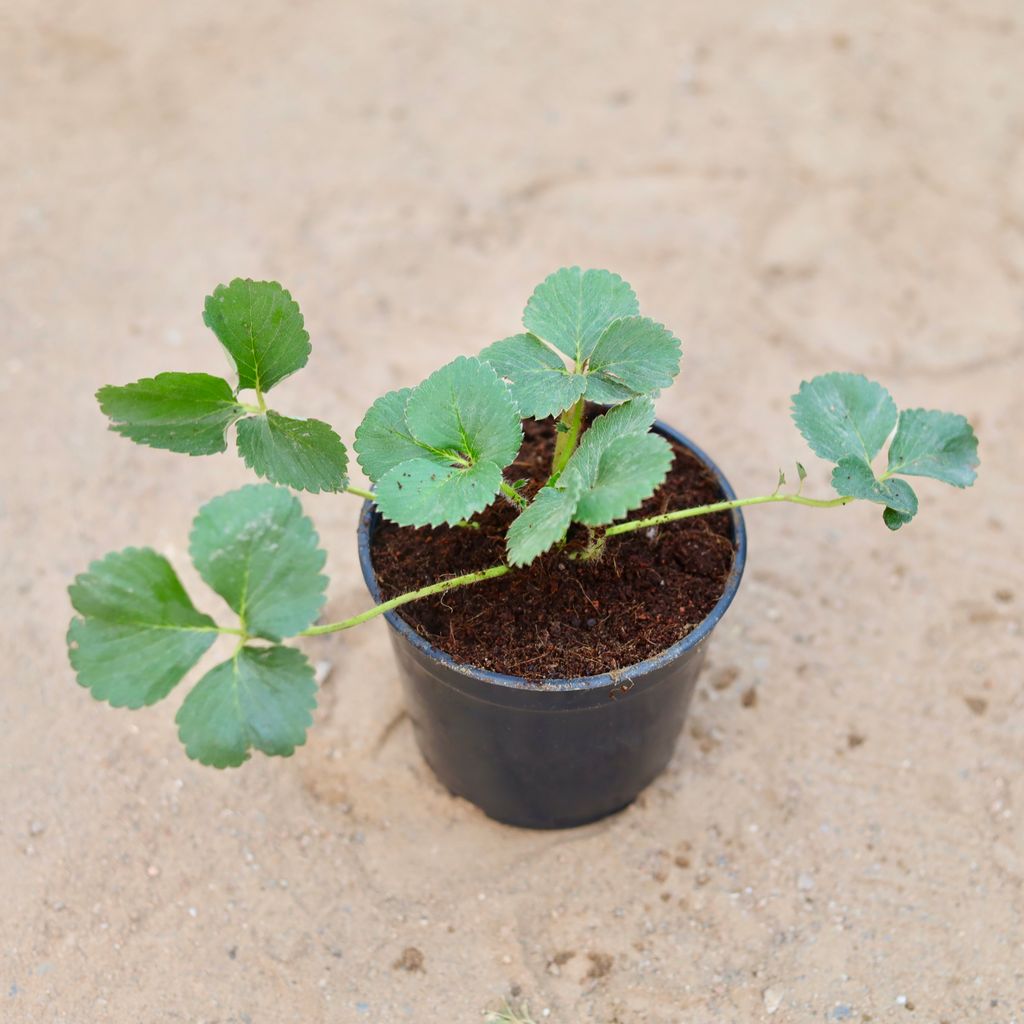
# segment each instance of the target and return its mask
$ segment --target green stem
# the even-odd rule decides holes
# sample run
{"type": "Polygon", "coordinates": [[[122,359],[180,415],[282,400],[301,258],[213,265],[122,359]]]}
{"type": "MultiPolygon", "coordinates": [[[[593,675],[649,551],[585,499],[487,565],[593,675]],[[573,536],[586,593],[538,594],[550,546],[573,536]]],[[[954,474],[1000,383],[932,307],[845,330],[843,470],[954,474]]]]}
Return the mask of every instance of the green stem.
{"type": "Polygon", "coordinates": [[[311,627],[297,635],[299,636],[314,636],[346,630],[410,602],[459,587],[499,577],[511,571],[508,565],[498,565],[487,569],[455,577],[397,596],[353,617],[335,623],[311,627]]]}
{"type": "Polygon", "coordinates": [[[506,481],[502,481],[501,486],[501,492],[515,504],[519,509],[524,509],[528,506],[529,502],[510,485],[506,481]]]}
{"type": "MultiPolygon", "coordinates": [[[[726,501],[674,511],[646,519],[622,523],[607,529],[595,542],[602,545],[605,538],[675,521],[752,505],[784,502],[818,508],[831,508],[845,505],[856,499],[849,495],[827,500],[807,498],[799,494],[773,494],[764,496],[726,501]]],[[[303,637],[322,635],[350,629],[405,604],[463,586],[501,577],[512,571],[508,565],[498,565],[487,569],[462,575],[402,594],[350,618],[334,623],[311,627],[296,635],[303,637]]],[[[219,629],[218,631],[245,636],[243,630],[219,629]]]]}
{"type": "Polygon", "coordinates": [[[256,390],[259,412],[265,414],[267,410],[266,404],[262,390],[257,385],[256,390]]]}
{"type": "Polygon", "coordinates": [[[585,400],[581,397],[575,404],[561,414],[559,420],[551,472],[551,478],[557,477],[563,470],[576,448],[580,433],[585,407],[585,400]]]}
{"type": "Polygon", "coordinates": [[[752,505],[784,502],[819,508],[829,508],[843,506],[854,500],[850,495],[827,500],[807,498],[797,494],[773,494],[769,495],[726,501],[674,511],[645,519],[621,523],[606,530],[604,536],[608,537],[623,534],[680,520],[752,505]]]}
{"type": "Polygon", "coordinates": [[[347,485],[345,491],[347,492],[369,501],[375,502],[375,495],[371,491],[351,485],[347,485]]]}

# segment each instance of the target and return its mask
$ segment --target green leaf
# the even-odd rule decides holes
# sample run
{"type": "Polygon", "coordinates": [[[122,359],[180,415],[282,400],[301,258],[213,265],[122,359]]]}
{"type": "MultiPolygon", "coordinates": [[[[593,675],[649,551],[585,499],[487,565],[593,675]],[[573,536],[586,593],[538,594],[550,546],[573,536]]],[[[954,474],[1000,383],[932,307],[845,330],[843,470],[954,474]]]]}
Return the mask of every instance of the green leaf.
{"type": "Polygon", "coordinates": [[[225,431],[243,412],[226,380],[203,373],[176,373],[166,372],[122,386],[104,386],[95,393],[101,409],[112,421],[111,429],[137,443],[191,455],[207,455],[226,450],[225,431]]]}
{"type": "Polygon", "coordinates": [[[535,289],[524,311],[523,323],[529,332],[563,352],[579,366],[589,357],[606,327],[614,320],[638,313],[638,302],[632,288],[617,275],[604,270],[582,270],[578,267],[562,268],[551,275],[535,289]]]}
{"type": "Polygon", "coordinates": [[[573,470],[566,470],[559,479],[557,485],[544,487],[537,494],[532,502],[512,523],[507,532],[506,541],[509,561],[512,566],[525,566],[548,550],[565,535],[573,519],[582,488],[582,482],[578,473],[573,470]]]}
{"type": "Polygon", "coordinates": [[[585,489],[592,486],[597,477],[601,457],[609,445],[616,439],[623,436],[647,433],[654,421],[654,404],[649,398],[636,398],[612,409],[596,418],[583,434],[580,443],[566,465],[579,473],[585,489]]]}
{"type": "Polygon", "coordinates": [[[913,489],[904,480],[896,479],[878,480],[867,462],[856,456],[847,456],[840,459],[832,474],[832,485],[839,494],[882,504],[907,517],[906,522],[918,512],[918,501],[913,489]]]}
{"type": "Polygon", "coordinates": [[[897,411],[895,403],[884,387],[855,373],[829,373],[801,383],[798,393],[792,397],[792,414],[795,423],[813,451],[821,457],[838,463],[844,456],[856,456],[870,463],[896,425],[897,411]]]}
{"type": "Polygon", "coordinates": [[[376,482],[390,470],[405,461],[421,457],[423,453],[423,446],[410,436],[408,425],[405,418],[405,406],[413,389],[404,388],[386,394],[373,403],[355,433],[354,444],[359,464],[370,480],[376,482]]]}
{"type": "Polygon", "coordinates": [[[72,604],[79,617],[73,618],[68,631],[69,658],[80,684],[90,689],[94,697],[118,707],[139,708],[164,698],[217,638],[215,620],[195,609],[168,560],[150,549],[127,548],[92,563],[86,573],[77,576],[69,591],[72,604]]]}
{"type": "Polygon", "coordinates": [[[489,461],[503,468],[514,460],[522,443],[521,419],[507,387],[488,364],[476,358],[459,357],[434,373],[413,390],[406,403],[405,414],[411,435],[424,447],[440,453],[456,453],[474,462],[489,461]]]}
{"type": "Polygon", "coordinates": [[[913,515],[901,512],[887,506],[883,511],[883,521],[888,528],[894,532],[911,521],[913,515]]]}
{"type": "Polygon", "coordinates": [[[681,342],[662,325],[650,319],[636,316],[615,321],[604,331],[591,354],[587,379],[587,397],[596,402],[614,402],[626,400],[637,395],[647,395],[669,386],[680,370],[681,342]]]}
{"type": "Polygon", "coordinates": [[[311,347],[299,306],[279,283],[236,279],[226,286],[220,284],[205,301],[204,321],[214,332],[237,366],[239,389],[254,389],[265,392],[306,364],[311,347]]]}
{"type": "Polygon", "coordinates": [[[216,768],[236,767],[247,761],[251,748],[273,756],[290,756],[305,740],[316,703],[316,687],[313,669],[304,655],[294,648],[274,646],[269,648],[244,647],[232,658],[216,666],[201,679],[187,696],[176,716],[180,736],[189,757],[216,768]]]}
{"type": "Polygon", "coordinates": [[[591,526],[605,525],[623,517],[630,511],[637,508],[662,485],[672,464],[673,455],[669,442],[656,434],[636,434],[617,438],[605,450],[601,456],[596,477],[588,490],[581,495],[574,518],[578,521],[591,526]]]}
{"type": "Polygon", "coordinates": [[[326,423],[313,419],[302,420],[285,417],[273,411],[241,420],[237,429],[237,445],[246,465],[259,476],[294,489],[317,493],[321,491],[335,492],[344,490],[348,482],[346,473],[348,461],[347,450],[334,430],[326,423]]]}
{"type": "Polygon", "coordinates": [[[384,517],[405,526],[435,526],[445,523],[453,524],[468,519],[491,503],[501,487],[502,471],[495,463],[483,462],[464,468],[453,467],[437,460],[422,458],[407,461],[389,471],[377,484],[375,493],[377,508],[384,517]]]}
{"type": "Polygon", "coordinates": [[[317,547],[318,538],[310,520],[303,515],[299,501],[285,489],[265,484],[246,486],[216,498],[204,505],[196,516],[190,537],[190,556],[203,579],[238,613],[248,634],[276,641],[304,630],[315,619],[323,602],[327,579],[319,572],[324,566],[326,554],[317,547]]]}
{"type": "Polygon", "coordinates": [[[465,520],[488,505],[501,488],[502,470],[514,460],[522,443],[521,418],[507,387],[488,364],[476,358],[459,357],[406,394],[394,392],[375,402],[356,433],[356,448],[360,464],[377,486],[377,506],[382,515],[398,524],[415,526],[465,520]]]}
{"type": "Polygon", "coordinates": [[[519,334],[491,344],[479,356],[490,365],[498,375],[508,381],[512,397],[522,416],[540,419],[557,414],[572,406],[586,390],[587,382],[584,375],[570,371],[558,354],[531,334],[519,334]]]}
{"type": "Polygon", "coordinates": [[[566,466],[566,473],[578,473],[582,489],[573,519],[591,526],[604,525],[622,517],[640,505],[663,483],[672,462],[672,448],[665,439],[647,432],[654,418],[653,403],[647,398],[637,398],[613,409],[597,418],[584,433],[579,445],[566,466]]]}
{"type": "Polygon", "coordinates": [[[921,409],[901,411],[897,432],[888,451],[888,473],[930,477],[961,488],[970,486],[976,479],[978,441],[970,424],[964,417],[957,414],[921,409]]]}

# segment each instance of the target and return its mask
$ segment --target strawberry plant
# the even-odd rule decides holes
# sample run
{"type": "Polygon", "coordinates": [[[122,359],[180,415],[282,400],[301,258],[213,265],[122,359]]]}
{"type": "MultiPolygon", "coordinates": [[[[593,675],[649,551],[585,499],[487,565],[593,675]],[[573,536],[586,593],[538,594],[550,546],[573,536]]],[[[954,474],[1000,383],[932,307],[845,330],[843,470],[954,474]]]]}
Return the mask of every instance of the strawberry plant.
{"type": "Polygon", "coordinates": [[[797,487],[787,491],[784,473],[771,493],[628,519],[665,481],[674,457],[668,441],[654,430],[654,398],[679,374],[681,343],[668,329],[641,314],[633,289],[608,271],[569,268],[554,273],[533,292],[523,315],[524,331],[488,346],[477,357],[459,357],[416,385],[389,392],[371,404],[354,436],[355,455],[373,491],[349,483],[347,449],[328,423],[291,418],[267,407],[266,393],[306,364],[312,351],[299,307],[278,283],[237,280],[208,296],[203,317],[233,365],[233,381],[199,372],[173,372],[98,391],[97,398],[113,429],[136,443],[199,457],[226,451],[229,428],[245,464],[269,483],[245,486],[206,503],[193,521],[189,551],[198,574],[237,616],[224,626],[194,605],[168,560],[150,548],[128,548],[95,561],[69,588],[75,615],[68,631],[69,658],[81,685],[112,706],[138,708],[165,698],[223,633],[235,638],[234,652],[207,672],[187,695],[176,717],[187,755],[217,768],[240,765],[255,751],[287,756],[304,741],[315,704],[315,675],[305,655],[286,640],[348,629],[414,600],[520,571],[581,528],[588,539],[574,556],[599,561],[616,536],[660,527],[677,520],[758,504],[785,503],[815,508],[837,508],[859,500],[878,504],[886,527],[898,531],[918,514],[918,497],[906,477],[929,477],[960,488],[973,484],[977,462],[977,438],[964,416],[921,409],[899,410],[886,388],[858,374],[832,372],[802,383],[792,400],[793,421],[813,452],[832,464],[833,497],[804,496],[805,469],[797,462],[797,487]],[[504,562],[399,595],[345,620],[317,625],[327,581],[318,536],[291,490],[348,492],[375,503],[381,515],[401,526],[473,526],[473,518],[496,501],[511,503],[517,513],[508,530],[504,562]],[[508,473],[523,442],[523,419],[555,417],[556,442],[546,479],[534,490],[508,473]],[[586,402],[607,407],[584,431],[586,402]],[[888,441],[884,467],[874,465],[888,441]]]}

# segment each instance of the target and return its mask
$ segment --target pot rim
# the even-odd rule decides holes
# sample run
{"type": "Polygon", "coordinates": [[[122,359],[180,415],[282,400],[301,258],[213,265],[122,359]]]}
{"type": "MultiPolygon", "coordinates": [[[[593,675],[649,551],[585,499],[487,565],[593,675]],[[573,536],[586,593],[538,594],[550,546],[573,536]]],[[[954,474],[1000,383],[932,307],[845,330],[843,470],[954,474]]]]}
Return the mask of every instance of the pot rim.
{"type": "MultiPolygon", "coordinates": [[[[597,675],[565,679],[546,679],[540,682],[488,670],[458,662],[422,637],[394,610],[383,615],[390,626],[422,654],[459,674],[481,682],[518,690],[577,691],[620,686],[624,680],[637,681],[700,645],[720,621],[736,594],[743,574],[746,557],[746,532],[742,509],[729,510],[735,547],[734,561],[721,597],[700,624],[683,638],[653,657],[626,667],[597,675]]],[[[358,554],[364,580],[375,603],[381,603],[381,596],[371,558],[371,528],[380,517],[374,504],[367,500],[363,504],[358,531],[358,554]]],[[[664,422],[655,420],[653,429],[686,448],[700,459],[713,474],[725,500],[736,500],[735,492],[715,462],[694,442],[664,422]]]]}

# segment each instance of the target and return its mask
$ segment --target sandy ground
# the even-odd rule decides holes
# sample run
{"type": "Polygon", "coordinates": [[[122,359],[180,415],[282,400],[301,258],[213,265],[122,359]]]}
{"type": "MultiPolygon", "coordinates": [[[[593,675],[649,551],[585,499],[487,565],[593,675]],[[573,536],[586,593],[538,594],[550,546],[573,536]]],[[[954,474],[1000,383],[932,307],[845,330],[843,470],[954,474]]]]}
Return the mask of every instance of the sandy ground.
{"type": "MultiPolygon", "coordinates": [[[[1024,1021],[1024,680],[1021,665],[1021,458],[1024,325],[1024,11],[1014,0],[639,4],[394,2],[10,4],[0,14],[0,263],[3,617],[0,1017],[4,1022],[471,1023],[511,991],[528,1001],[538,1024],[855,1021],[1024,1021]],[[262,759],[223,775],[186,760],[171,721],[183,691],[144,713],[111,712],[76,687],[63,652],[68,580],[93,557],[130,543],[153,544],[184,568],[187,527],[200,502],[248,478],[234,456],[192,460],[135,447],[105,431],[92,391],[166,369],[223,370],[222,356],[198,317],[204,294],[233,275],[280,278],[302,302],[314,344],[311,366],[278,390],[283,411],[329,419],[348,438],[371,399],[514,330],[526,295],[549,270],[571,262],[616,269],[685,341],[684,373],[659,410],[713,453],[741,493],[762,493],[806,449],[787,420],[787,397],[802,377],[843,367],[883,378],[901,404],[962,409],[982,436],[982,478],[967,495],[922,483],[923,513],[908,530],[890,536],[874,509],[754,509],[747,580],[716,638],[686,739],[667,773],[625,814],[579,831],[535,835],[498,826],[441,790],[419,758],[402,707],[384,623],[307,645],[312,658],[332,664],[309,743],[288,762],[262,759]]],[[[368,602],[355,568],[355,499],[324,495],[304,500],[330,550],[329,617],[356,612],[368,602]]],[[[811,492],[828,492],[825,469],[814,465],[811,492]]]]}

